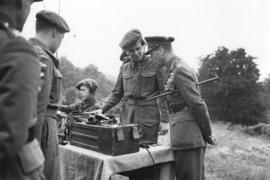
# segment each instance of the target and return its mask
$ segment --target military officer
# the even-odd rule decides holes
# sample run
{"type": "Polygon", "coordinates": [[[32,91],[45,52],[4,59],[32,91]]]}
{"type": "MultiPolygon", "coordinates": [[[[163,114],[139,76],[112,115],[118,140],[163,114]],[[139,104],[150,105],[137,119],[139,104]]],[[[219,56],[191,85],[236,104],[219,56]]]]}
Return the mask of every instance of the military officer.
{"type": "Polygon", "coordinates": [[[34,138],[33,127],[36,122],[36,115],[37,97],[39,82],[40,67],[38,63],[38,59],[32,47],[24,38],[16,36],[15,34],[22,30],[30,9],[32,3],[41,0],[18,0],[14,1],[6,0],[0,0],[0,179],[17,180],[39,180],[44,179],[43,168],[44,157],[37,140],[34,138]]]}
{"type": "MultiPolygon", "coordinates": [[[[209,114],[205,103],[201,96],[197,84],[197,78],[195,72],[181,59],[174,54],[171,44],[174,41],[174,37],[167,37],[154,36],[145,38],[148,44],[149,48],[148,54],[151,54],[152,58],[158,61],[166,66],[169,72],[169,76],[165,84],[165,91],[172,91],[177,89],[179,92],[166,96],[169,113],[169,119],[171,131],[171,145],[174,150],[177,180],[204,180],[204,156],[206,143],[214,144],[212,137],[209,114]]],[[[167,125],[164,122],[161,126],[165,129],[167,125]]]]}
{"type": "Polygon", "coordinates": [[[40,62],[44,65],[44,69],[41,70],[45,75],[41,91],[38,96],[38,123],[36,127],[36,135],[41,143],[41,147],[45,156],[45,164],[44,171],[45,175],[48,180],[53,180],[57,179],[59,168],[58,143],[58,139],[56,117],[56,112],[60,103],[60,94],[61,88],[62,76],[58,68],[59,66],[59,60],[54,54],[61,44],[64,34],[70,31],[70,29],[66,22],[62,17],[55,13],[50,11],[42,10],[36,14],[36,33],[35,37],[30,39],[30,43],[34,46],[40,58],[40,62]],[[40,134],[40,129],[42,129],[42,133],[40,134]]]}
{"type": "MultiPolygon", "coordinates": [[[[102,112],[104,113],[117,104],[123,97],[126,98],[126,123],[137,123],[141,127],[142,131],[142,140],[147,141],[157,142],[158,133],[160,118],[160,114],[157,102],[156,100],[150,101],[145,101],[146,98],[156,95],[163,91],[163,83],[162,75],[160,70],[160,66],[154,61],[149,56],[145,55],[145,42],[140,31],[136,29],[134,29],[127,32],[124,36],[122,40],[119,44],[123,51],[129,56],[130,60],[126,62],[121,66],[117,81],[113,90],[111,94],[106,102],[102,107],[102,112]]],[[[165,121],[167,119],[161,119],[165,121]]]]}

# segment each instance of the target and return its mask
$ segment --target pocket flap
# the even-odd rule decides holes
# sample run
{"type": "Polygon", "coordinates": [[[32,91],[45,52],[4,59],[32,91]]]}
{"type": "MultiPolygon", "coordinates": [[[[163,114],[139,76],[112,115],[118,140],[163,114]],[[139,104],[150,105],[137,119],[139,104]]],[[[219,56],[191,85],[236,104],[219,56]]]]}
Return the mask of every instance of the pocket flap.
{"type": "Polygon", "coordinates": [[[43,164],[45,160],[41,149],[37,140],[35,138],[34,140],[24,145],[21,149],[18,154],[18,157],[20,160],[23,172],[27,174],[41,167],[43,164]]]}
{"type": "Polygon", "coordinates": [[[123,78],[128,79],[129,78],[133,78],[135,76],[132,74],[124,73],[123,76],[123,78]]]}
{"type": "Polygon", "coordinates": [[[156,72],[143,72],[142,74],[141,72],[141,76],[146,77],[150,77],[156,75],[156,72]]]}

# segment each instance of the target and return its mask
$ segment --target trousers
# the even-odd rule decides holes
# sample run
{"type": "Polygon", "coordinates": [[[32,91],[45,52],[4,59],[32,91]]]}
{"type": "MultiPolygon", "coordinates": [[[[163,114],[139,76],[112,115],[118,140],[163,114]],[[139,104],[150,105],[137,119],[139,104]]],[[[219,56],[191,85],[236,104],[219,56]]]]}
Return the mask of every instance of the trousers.
{"type": "Polygon", "coordinates": [[[44,169],[44,173],[47,180],[55,180],[59,179],[60,169],[60,164],[58,144],[58,132],[57,123],[55,117],[46,115],[43,126],[42,131],[41,143],[41,147],[45,157],[44,169]]]}
{"type": "Polygon", "coordinates": [[[199,148],[183,150],[178,150],[174,151],[175,161],[175,166],[176,180],[205,180],[204,169],[204,163],[205,147],[201,147],[199,148]]]}

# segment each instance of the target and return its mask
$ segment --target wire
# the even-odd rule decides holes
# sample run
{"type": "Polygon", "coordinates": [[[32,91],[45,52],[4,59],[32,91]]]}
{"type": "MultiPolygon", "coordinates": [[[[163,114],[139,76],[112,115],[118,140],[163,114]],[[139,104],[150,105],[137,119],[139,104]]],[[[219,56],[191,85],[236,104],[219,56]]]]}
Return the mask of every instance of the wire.
{"type": "Polygon", "coordinates": [[[154,176],[155,176],[154,179],[157,180],[158,178],[157,174],[158,174],[157,166],[152,155],[149,150],[149,145],[148,147],[144,147],[144,148],[148,153],[151,159],[153,164],[154,176]]]}
{"type": "Polygon", "coordinates": [[[157,165],[156,164],[152,155],[148,149],[149,148],[145,148],[145,149],[148,153],[152,161],[153,165],[157,165]]]}

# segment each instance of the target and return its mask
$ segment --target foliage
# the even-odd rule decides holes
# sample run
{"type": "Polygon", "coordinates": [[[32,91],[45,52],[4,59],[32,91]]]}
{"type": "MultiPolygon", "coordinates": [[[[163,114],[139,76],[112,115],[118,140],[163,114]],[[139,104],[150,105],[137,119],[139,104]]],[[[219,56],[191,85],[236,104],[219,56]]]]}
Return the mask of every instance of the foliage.
{"type": "Polygon", "coordinates": [[[81,80],[86,78],[90,78],[95,79],[98,83],[99,86],[97,90],[96,95],[98,100],[102,100],[106,97],[107,97],[113,88],[114,83],[106,78],[106,77],[103,73],[98,71],[98,68],[91,64],[86,67],[86,68],[82,69],[75,67],[66,57],[62,57],[61,60],[60,66],[60,70],[63,76],[63,82],[64,94],[65,98],[63,103],[65,104],[69,104],[73,103],[76,99],[77,95],[76,89],[74,88],[76,84],[77,83],[81,80]]]}
{"type": "Polygon", "coordinates": [[[261,95],[261,100],[264,101],[267,107],[267,109],[270,109],[270,73],[268,77],[268,78],[265,79],[261,84],[262,88],[261,95]]]}
{"type": "Polygon", "coordinates": [[[270,163],[269,159],[270,153],[270,148],[269,139],[265,137],[259,136],[254,137],[243,133],[241,130],[243,128],[239,125],[228,128],[228,125],[219,122],[217,123],[213,123],[212,126],[214,135],[219,139],[218,144],[214,146],[207,146],[205,158],[206,179],[211,180],[270,180],[270,173],[269,169],[270,163]]]}
{"type": "Polygon", "coordinates": [[[76,100],[78,97],[78,92],[76,88],[74,87],[70,87],[66,89],[65,92],[65,98],[64,100],[65,104],[69,105],[70,104],[74,104],[72,103],[76,102],[76,100]]]}
{"type": "Polygon", "coordinates": [[[246,54],[245,50],[241,48],[236,50],[230,51],[226,47],[221,47],[213,54],[208,55],[200,60],[199,79],[202,80],[210,78],[214,76],[219,76],[222,78],[217,82],[216,82],[201,86],[201,92],[209,107],[209,111],[214,118],[235,123],[250,125],[255,124],[261,121],[264,121],[264,117],[265,107],[258,98],[261,87],[258,82],[259,76],[259,70],[254,62],[255,57],[246,54]]]}

